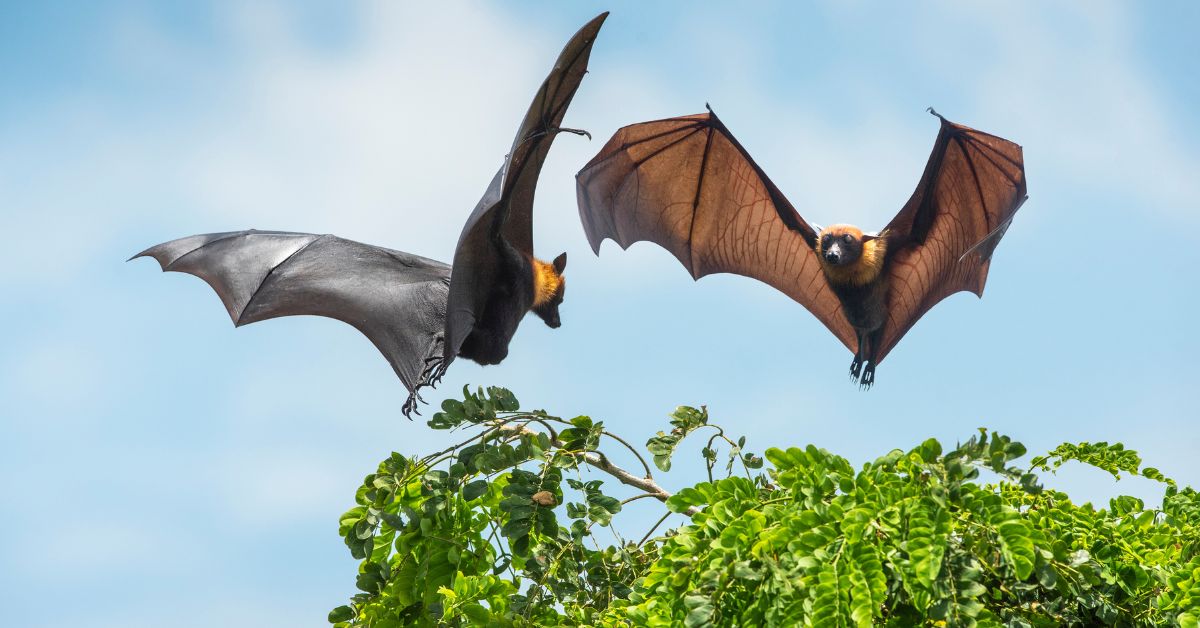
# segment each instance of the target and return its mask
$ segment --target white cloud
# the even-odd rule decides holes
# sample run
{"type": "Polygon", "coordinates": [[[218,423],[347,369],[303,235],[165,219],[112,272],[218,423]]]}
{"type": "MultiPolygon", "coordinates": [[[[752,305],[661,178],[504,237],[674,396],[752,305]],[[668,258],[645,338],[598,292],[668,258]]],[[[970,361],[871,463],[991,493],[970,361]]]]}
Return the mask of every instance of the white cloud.
{"type": "MultiPolygon", "coordinates": [[[[203,50],[165,35],[158,26],[133,12],[114,19],[110,59],[123,79],[138,85],[127,92],[97,92],[87,87],[35,112],[0,149],[0,167],[21,185],[6,186],[5,227],[31,235],[0,252],[7,259],[0,280],[23,283],[32,279],[16,260],[40,259],[36,281],[70,281],[122,232],[153,230],[162,238],[183,236],[176,228],[211,231],[252,227],[327,232],[449,260],[461,226],[507,152],[521,116],[565,39],[565,34],[520,23],[482,3],[446,7],[378,2],[360,6],[353,22],[359,30],[343,49],[313,46],[293,24],[286,5],[234,4],[221,17],[218,36],[239,53],[232,60],[203,54],[203,50]],[[172,108],[147,113],[138,99],[171,101],[172,108]]],[[[556,204],[573,215],[573,190],[556,204]]]]}
{"type": "Polygon", "coordinates": [[[1026,149],[1031,168],[1045,164],[1070,177],[1069,185],[1100,190],[1108,189],[1149,205],[1143,208],[1131,207],[1133,220],[1142,209],[1189,222],[1196,220],[1195,206],[1200,200],[1200,156],[1185,147],[1171,130],[1173,118],[1140,67],[1128,26],[1136,22],[1124,5],[1100,3],[1076,6],[1066,17],[1073,27],[1070,33],[1036,21],[1030,23],[1027,15],[984,5],[970,5],[981,12],[976,18],[995,29],[999,63],[983,71],[975,81],[981,111],[1044,141],[1026,149]]]}
{"type": "Polygon", "coordinates": [[[462,223],[502,161],[523,112],[561,44],[543,32],[530,32],[479,6],[435,10],[422,4],[369,4],[360,19],[363,30],[351,46],[334,54],[308,48],[275,12],[238,13],[246,54],[236,76],[230,78],[229,108],[206,126],[207,136],[185,148],[189,190],[223,225],[267,221],[277,228],[327,231],[448,259],[462,223]]]}

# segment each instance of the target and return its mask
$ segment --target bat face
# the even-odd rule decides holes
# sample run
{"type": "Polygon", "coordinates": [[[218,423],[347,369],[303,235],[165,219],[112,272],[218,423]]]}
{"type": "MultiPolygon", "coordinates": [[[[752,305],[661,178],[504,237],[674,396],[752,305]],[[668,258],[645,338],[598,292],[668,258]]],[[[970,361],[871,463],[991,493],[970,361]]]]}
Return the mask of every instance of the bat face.
{"type": "Polygon", "coordinates": [[[834,225],[822,230],[817,239],[817,252],[823,263],[833,267],[841,267],[853,265],[863,256],[864,234],[860,229],[850,225],[834,225]]]}
{"type": "Polygon", "coordinates": [[[551,328],[557,328],[561,326],[559,307],[563,302],[565,294],[565,279],[563,275],[566,263],[566,252],[557,257],[550,265],[535,260],[535,301],[532,310],[538,316],[551,328]]]}
{"type": "Polygon", "coordinates": [[[850,225],[834,225],[824,229],[817,235],[815,252],[827,279],[832,286],[854,285],[861,286],[872,283],[880,276],[884,262],[887,244],[886,238],[881,238],[863,233],[860,229],[850,225]]]}
{"type": "Polygon", "coordinates": [[[540,318],[551,328],[557,328],[561,326],[561,321],[559,311],[559,307],[563,301],[565,290],[565,279],[559,283],[558,288],[546,303],[534,307],[532,311],[540,318]]]}

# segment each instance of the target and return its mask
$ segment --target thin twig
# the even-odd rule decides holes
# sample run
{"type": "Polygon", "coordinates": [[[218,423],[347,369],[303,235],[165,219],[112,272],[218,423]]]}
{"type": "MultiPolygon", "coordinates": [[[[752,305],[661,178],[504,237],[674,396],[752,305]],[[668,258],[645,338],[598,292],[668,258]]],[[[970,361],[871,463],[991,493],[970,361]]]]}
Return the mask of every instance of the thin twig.
{"type": "Polygon", "coordinates": [[[645,478],[652,478],[652,473],[650,468],[643,456],[629,443],[622,438],[608,431],[602,431],[603,434],[621,443],[635,455],[645,470],[645,478]]]}
{"type": "MultiPolygon", "coordinates": [[[[641,477],[613,464],[601,452],[587,451],[585,452],[567,452],[577,456],[590,465],[612,476],[622,483],[642,490],[653,495],[657,499],[665,503],[673,494],[660,486],[651,478],[641,477]]],[[[526,425],[515,426],[509,425],[503,425],[495,429],[498,433],[513,432],[517,433],[538,434],[526,425]]],[[[689,516],[698,513],[699,509],[693,506],[684,511],[689,516]]],[[[561,442],[556,440],[552,442],[557,446],[561,446],[561,442]]]]}
{"type": "Polygon", "coordinates": [[[649,497],[657,497],[657,495],[652,493],[644,493],[628,498],[620,502],[622,506],[634,501],[644,498],[649,497]]]}
{"type": "Polygon", "coordinates": [[[638,547],[643,546],[653,533],[672,513],[669,511],[663,515],[651,528],[642,538],[638,543],[638,547]]]}

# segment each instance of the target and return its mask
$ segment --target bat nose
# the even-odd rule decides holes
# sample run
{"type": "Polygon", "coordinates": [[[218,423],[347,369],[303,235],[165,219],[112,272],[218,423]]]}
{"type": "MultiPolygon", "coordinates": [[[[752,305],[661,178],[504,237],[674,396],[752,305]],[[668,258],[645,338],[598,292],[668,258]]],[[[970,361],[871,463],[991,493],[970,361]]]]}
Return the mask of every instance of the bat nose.
{"type": "Polygon", "coordinates": [[[828,262],[832,263],[836,263],[839,261],[840,257],[837,252],[832,251],[825,253],[825,258],[828,262]]]}

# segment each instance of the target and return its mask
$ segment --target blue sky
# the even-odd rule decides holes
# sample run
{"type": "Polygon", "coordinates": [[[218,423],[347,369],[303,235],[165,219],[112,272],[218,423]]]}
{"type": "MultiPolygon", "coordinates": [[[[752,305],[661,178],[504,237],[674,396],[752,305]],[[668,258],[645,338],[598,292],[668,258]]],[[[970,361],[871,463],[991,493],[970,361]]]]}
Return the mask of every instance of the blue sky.
{"type": "MultiPolygon", "coordinates": [[[[715,421],[749,437],[750,446],[817,444],[861,462],[933,435],[950,443],[988,425],[1042,452],[1065,440],[1120,440],[1173,478],[1200,485],[1195,316],[1200,300],[1191,270],[1200,265],[1200,78],[1199,10],[1194,3],[995,3],[764,3],[746,7],[673,3],[519,2],[428,7],[395,3],[0,3],[0,207],[0,438],[0,600],[7,624],[44,626],[316,626],[352,592],[354,563],[336,536],[336,523],[362,476],[392,450],[419,454],[447,438],[399,415],[405,391],[368,341],[349,327],[323,318],[284,319],[233,330],[218,300],[200,280],[124,259],[151,244],[188,234],[255,227],[330,233],[449,261],[461,224],[499,164],[530,98],[565,40],[591,15],[611,9],[567,123],[593,131],[595,141],[565,135],[556,142],[539,187],[534,239],[542,258],[568,250],[570,287],[558,331],[528,319],[501,367],[455,363],[440,391],[451,395],[465,383],[507,385],[527,404],[569,416],[587,413],[637,442],[653,434],[676,404],[707,404],[715,421]],[[938,127],[924,107],[1024,145],[1031,196],[996,253],[984,300],[957,294],[927,314],[880,367],[876,389],[860,394],[845,378],[850,354],[803,309],[767,286],[729,275],[693,282],[670,254],[649,244],[591,254],[577,220],[572,175],[622,124],[701,111],[708,101],[809,221],[882,227],[912,191],[938,127]]],[[[1157,500],[1156,485],[1068,467],[1048,483],[1100,503],[1120,491],[1157,500]]],[[[694,463],[659,478],[674,489],[701,479],[694,463]]]]}

